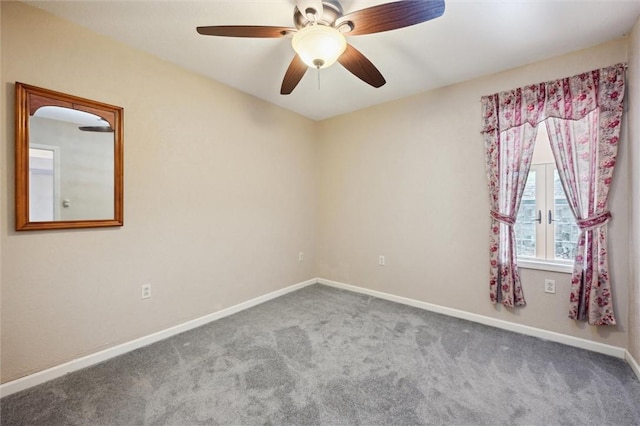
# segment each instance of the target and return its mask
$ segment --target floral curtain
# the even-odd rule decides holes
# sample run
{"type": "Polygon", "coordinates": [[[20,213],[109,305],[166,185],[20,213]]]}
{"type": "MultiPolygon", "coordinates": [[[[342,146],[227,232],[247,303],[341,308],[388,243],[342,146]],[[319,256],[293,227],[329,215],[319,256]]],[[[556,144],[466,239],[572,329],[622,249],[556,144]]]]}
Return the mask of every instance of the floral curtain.
{"type": "Polygon", "coordinates": [[[537,85],[502,93],[482,98],[484,125],[483,131],[486,157],[486,168],[490,197],[491,218],[490,239],[490,298],[493,303],[501,303],[506,306],[525,305],[525,300],[517,267],[514,225],[530,167],[537,130],[536,126],[543,108],[544,86],[537,85]]]}
{"type": "Polygon", "coordinates": [[[611,216],[606,207],[609,187],[615,163],[623,108],[624,80],[624,63],[613,66],[567,78],[482,97],[483,132],[491,210],[490,251],[490,301],[508,306],[524,305],[525,301],[517,268],[514,225],[530,165],[538,123],[547,119],[548,131],[560,177],[568,199],[581,231],[573,273],[570,306],[570,318],[586,320],[595,325],[615,324],[607,261],[605,225],[611,216]]]}
{"type": "Polygon", "coordinates": [[[607,255],[606,224],[612,216],[607,207],[608,195],[616,160],[623,109],[624,81],[624,64],[615,66],[548,83],[546,87],[546,106],[545,111],[547,128],[560,179],[580,231],[572,276],[569,313],[570,319],[587,320],[590,325],[616,325],[613,307],[607,255]]]}

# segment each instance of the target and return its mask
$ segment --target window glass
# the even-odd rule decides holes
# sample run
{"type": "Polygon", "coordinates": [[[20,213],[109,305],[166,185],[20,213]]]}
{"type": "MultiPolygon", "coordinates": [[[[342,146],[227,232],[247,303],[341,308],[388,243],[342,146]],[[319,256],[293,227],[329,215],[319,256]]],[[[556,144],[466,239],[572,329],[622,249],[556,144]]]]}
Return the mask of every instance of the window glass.
{"type": "Polygon", "coordinates": [[[529,173],[523,194],[514,229],[515,230],[517,254],[518,256],[535,257],[536,253],[536,196],[536,172],[532,169],[529,173]]]}
{"type": "Polygon", "coordinates": [[[555,228],[554,237],[554,258],[562,260],[573,260],[575,257],[579,230],[565,195],[557,170],[554,170],[554,222],[555,228]]]}

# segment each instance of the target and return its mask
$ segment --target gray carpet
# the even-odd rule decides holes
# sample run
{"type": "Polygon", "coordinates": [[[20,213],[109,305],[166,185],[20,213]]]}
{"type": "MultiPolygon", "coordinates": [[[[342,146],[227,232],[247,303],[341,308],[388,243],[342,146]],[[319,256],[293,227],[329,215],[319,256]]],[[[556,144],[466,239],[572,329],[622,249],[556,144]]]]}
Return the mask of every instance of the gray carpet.
{"type": "Polygon", "coordinates": [[[464,321],[374,298],[316,284],[237,314],[0,400],[2,425],[132,425],[136,424],[179,425],[241,425],[320,424],[405,425],[422,424],[445,425],[640,425],[640,384],[629,366],[622,360],[464,321]]]}

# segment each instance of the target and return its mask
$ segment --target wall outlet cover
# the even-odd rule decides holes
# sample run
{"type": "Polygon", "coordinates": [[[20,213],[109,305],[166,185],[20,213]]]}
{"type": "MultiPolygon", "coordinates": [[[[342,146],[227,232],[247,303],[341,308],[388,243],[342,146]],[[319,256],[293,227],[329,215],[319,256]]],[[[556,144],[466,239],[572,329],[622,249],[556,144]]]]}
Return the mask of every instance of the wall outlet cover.
{"type": "Polygon", "coordinates": [[[544,290],[546,293],[550,293],[555,294],[556,290],[555,289],[555,280],[547,279],[545,279],[545,285],[544,290]]]}
{"type": "Polygon", "coordinates": [[[145,284],[141,286],[141,299],[146,299],[151,297],[151,285],[149,284],[145,284]]]}

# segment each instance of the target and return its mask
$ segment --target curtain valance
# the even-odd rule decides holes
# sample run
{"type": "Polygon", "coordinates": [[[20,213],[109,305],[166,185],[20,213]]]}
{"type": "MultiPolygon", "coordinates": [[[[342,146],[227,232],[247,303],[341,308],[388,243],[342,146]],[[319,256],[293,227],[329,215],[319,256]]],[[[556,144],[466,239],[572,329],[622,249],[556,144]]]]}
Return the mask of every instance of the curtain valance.
{"type": "Polygon", "coordinates": [[[624,72],[626,64],[621,63],[612,66],[583,73],[570,77],[527,86],[482,97],[482,108],[483,126],[482,133],[502,131],[528,123],[534,127],[542,121],[551,117],[572,120],[580,120],[595,109],[602,111],[622,111],[623,106],[622,99],[624,95],[624,72]]]}

